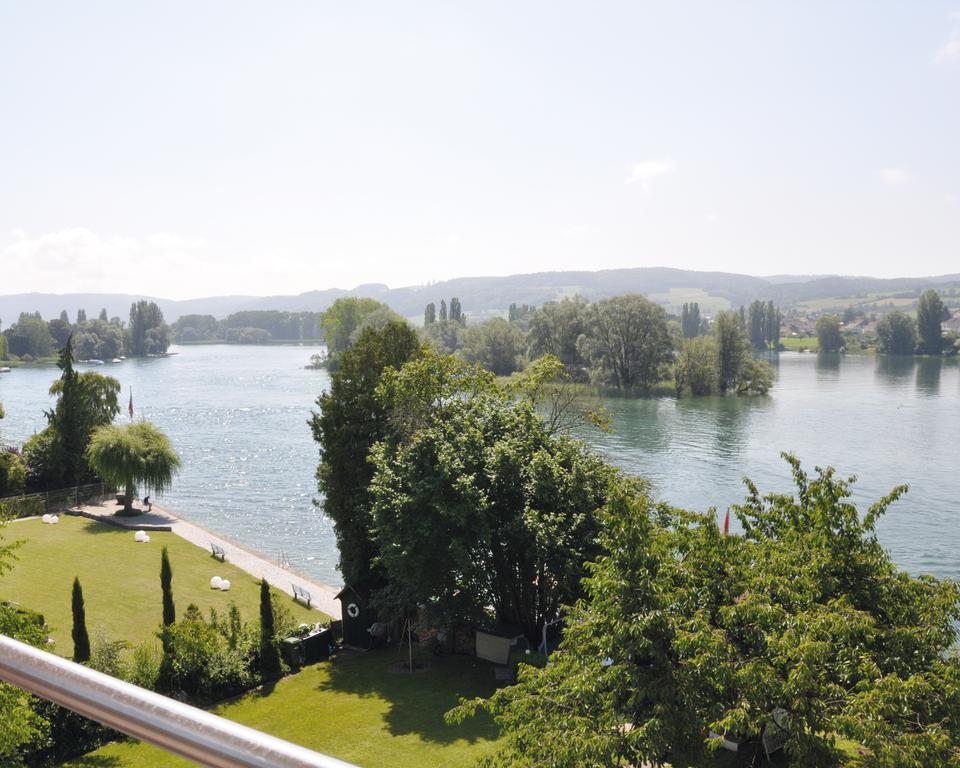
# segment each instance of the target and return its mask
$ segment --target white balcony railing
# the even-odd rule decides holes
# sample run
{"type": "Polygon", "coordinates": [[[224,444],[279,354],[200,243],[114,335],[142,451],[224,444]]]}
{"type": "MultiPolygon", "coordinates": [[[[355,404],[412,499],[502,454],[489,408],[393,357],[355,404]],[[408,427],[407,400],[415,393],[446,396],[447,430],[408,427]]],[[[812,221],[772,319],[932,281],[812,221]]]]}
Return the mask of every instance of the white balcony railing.
{"type": "Polygon", "coordinates": [[[210,768],[355,768],[348,763],[323,755],[117,679],[4,636],[0,634],[0,679],[65,707],[114,729],[210,768]]]}

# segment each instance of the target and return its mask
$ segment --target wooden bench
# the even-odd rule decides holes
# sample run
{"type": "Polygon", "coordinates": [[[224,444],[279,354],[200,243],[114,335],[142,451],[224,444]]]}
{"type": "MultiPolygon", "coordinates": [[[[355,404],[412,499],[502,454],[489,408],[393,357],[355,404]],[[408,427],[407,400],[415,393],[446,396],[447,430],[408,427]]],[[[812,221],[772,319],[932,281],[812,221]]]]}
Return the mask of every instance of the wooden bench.
{"type": "Polygon", "coordinates": [[[308,608],[311,607],[311,601],[312,599],[309,591],[293,583],[292,585],[295,601],[299,600],[305,603],[308,608]]]}
{"type": "Polygon", "coordinates": [[[217,544],[213,542],[210,543],[212,554],[212,556],[221,560],[221,562],[225,562],[225,552],[223,548],[217,544]]]}

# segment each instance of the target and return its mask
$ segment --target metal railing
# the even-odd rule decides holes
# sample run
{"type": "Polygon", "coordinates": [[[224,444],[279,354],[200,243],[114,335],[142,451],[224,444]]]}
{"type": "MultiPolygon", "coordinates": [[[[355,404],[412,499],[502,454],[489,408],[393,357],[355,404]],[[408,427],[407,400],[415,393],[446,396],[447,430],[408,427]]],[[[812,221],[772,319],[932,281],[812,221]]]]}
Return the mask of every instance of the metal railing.
{"type": "Polygon", "coordinates": [[[0,679],[128,735],[210,768],[356,768],[347,763],[315,752],[117,679],[0,634],[0,679]]]}

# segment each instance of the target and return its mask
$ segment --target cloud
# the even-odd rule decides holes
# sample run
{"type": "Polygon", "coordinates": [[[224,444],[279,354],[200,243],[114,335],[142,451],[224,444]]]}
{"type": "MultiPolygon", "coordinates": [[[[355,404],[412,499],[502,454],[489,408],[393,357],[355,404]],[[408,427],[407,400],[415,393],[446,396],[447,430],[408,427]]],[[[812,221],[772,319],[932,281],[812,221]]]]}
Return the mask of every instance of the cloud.
{"type": "Polygon", "coordinates": [[[886,167],[878,170],[877,174],[882,182],[886,185],[892,187],[903,184],[908,178],[908,173],[905,168],[897,167],[886,167]]]}
{"type": "Polygon", "coordinates": [[[670,157],[656,157],[643,160],[635,164],[630,175],[627,180],[627,183],[631,183],[640,182],[643,186],[647,186],[651,182],[656,179],[673,173],[675,169],[675,165],[673,161],[670,157]]]}
{"type": "Polygon", "coordinates": [[[168,233],[157,233],[138,238],[118,235],[103,237],[86,228],[76,227],[32,236],[21,230],[10,231],[6,237],[0,237],[0,263],[4,264],[4,294],[39,291],[62,293],[83,292],[117,292],[152,295],[183,295],[185,286],[217,266],[205,254],[203,240],[187,239],[168,233]]]}
{"type": "Polygon", "coordinates": [[[940,61],[951,61],[953,62],[960,61],[960,31],[955,31],[951,36],[950,40],[937,52],[936,59],[940,61]]]}

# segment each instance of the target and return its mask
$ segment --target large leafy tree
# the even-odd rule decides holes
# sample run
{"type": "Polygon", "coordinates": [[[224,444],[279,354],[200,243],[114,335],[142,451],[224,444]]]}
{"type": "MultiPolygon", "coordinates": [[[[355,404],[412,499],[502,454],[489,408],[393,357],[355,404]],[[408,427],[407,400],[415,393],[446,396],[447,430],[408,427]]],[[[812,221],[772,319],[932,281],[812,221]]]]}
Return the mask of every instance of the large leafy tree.
{"type": "Polygon", "coordinates": [[[815,328],[818,341],[818,348],[820,352],[830,353],[837,352],[842,348],[844,343],[840,330],[840,320],[837,316],[829,315],[821,315],[817,320],[815,328]]]}
{"type": "Polygon", "coordinates": [[[579,295],[574,297],[567,297],[559,301],[549,302],[540,307],[531,318],[527,339],[528,351],[531,359],[547,354],[557,356],[569,369],[582,367],[587,364],[578,350],[577,341],[587,329],[589,304],[586,299],[579,295]]]}
{"type": "Polygon", "coordinates": [[[141,421],[126,425],[109,425],[97,428],[85,453],[92,468],[106,481],[125,488],[125,513],[131,513],[133,500],[138,484],[153,492],[162,492],[171,486],[173,479],[180,467],[180,460],[166,435],[149,422],[141,421]]]}
{"type": "Polygon", "coordinates": [[[374,395],[385,368],[398,368],[421,353],[421,345],[417,335],[405,322],[393,321],[378,330],[371,327],[364,329],[355,345],[343,353],[337,370],[332,373],[329,390],[317,397],[318,410],[309,421],[314,438],[320,446],[320,461],[317,472],[318,487],[323,497],[321,504],[325,513],[333,522],[340,555],[339,569],[347,583],[356,583],[370,576],[376,549],[371,532],[372,522],[368,487],[374,472],[367,459],[372,446],[387,435],[389,427],[387,411],[374,395]]]}
{"type": "Polygon", "coordinates": [[[673,354],[673,346],[668,327],[666,313],[662,307],[641,296],[632,294],[605,299],[590,306],[587,332],[578,342],[578,348],[598,373],[602,381],[624,391],[646,391],[664,377],[673,354]]]}
{"type": "Polygon", "coordinates": [[[884,316],[877,324],[877,348],[879,352],[898,355],[911,355],[915,353],[917,342],[917,330],[915,321],[909,316],[899,311],[893,311],[884,316]]]}
{"type": "Polygon", "coordinates": [[[502,318],[495,318],[466,329],[460,335],[460,352],[467,361],[477,363],[487,370],[501,376],[508,375],[522,368],[522,356],[525,344],[524,336],[521,330],[502,318]]]}
{"type": "Polygon", "coordinates": [[[562,648],[543,670],[524,668],[519,685],[462,707],[457,716],[482,708],[492,711],[504,729],[506,742],[494,765],[709,765],[710,731],[740,738],[757,747],[777,708],[785,711],[787,763],[792,766],[960,766],[960,664],[950,651],[956,639],[960,592],[954,582],[907,575],[895,566],[876,539],[876,522],[906,488],[898,487],[862,514],[850,500],[852,480],[843,481],[829,468],[809,477],[789,455],[797,492],[762,496],[750,482],[747,501],[734,509],[744,534],[723,537],[713,517],[653,505],[641,492],[617,496],[604,519],[604,554],[591,566],[586,599],[572,607],[562,648]],[[837,737],[855,739],[866,748],[854,757],[838,749],[837,737]]]}
{"type": "Polygon", "coordinates": [[[920,340],[924,353],[932,355],[940,355],[943,343],[942,332],[942,321],[949,318],[949,314],[937,291],[931,289],[924,292],[919,298],[917,313],[917,326],[920,340]]]}
{"type": "Polygon", "coordinates": [[[127,335],[127,348],[130,355],[140,357],[152,354],[162,354],[166,352],[170,343],[170,327],[165,323],[162,311],[156,303],[140,300],[131,305],[127,335]]]}
{"type": "Polygon", "coordinates": [[[493,375],[450,356],[428,355],[384,374],[379,394],[391,413],[392,430],[372,451],[375,472],[371,486],[374,528],[381,561],[393,591],[410,605],[425,605],[441,621],[485,617],[489,605],[497,619],[519,626],[532,641],[538,637],[545,621],[556,619],[561,603],[578,597],[584,562],[596,554],[597,522],[595,512],[603,503],[613,470],[578,441],[548,427],[529,398],[516,398],[495,383],[493,375]]]}
{"type": "Polygon", "coordinates": [[[322,315],[320,321],[324,336],[330,367],[334,370],[339,363],[339,358],[359,337],[365,327],[382,328],[386,323],[401,319],[387,305],[370,298],[344,297],[336,300],[322,315]]]}

